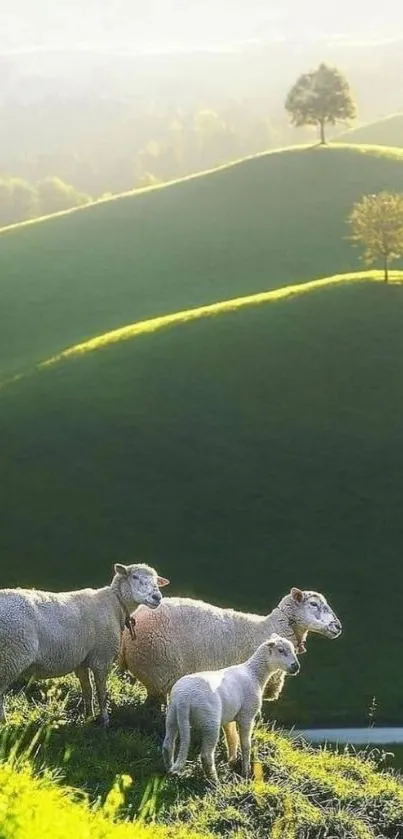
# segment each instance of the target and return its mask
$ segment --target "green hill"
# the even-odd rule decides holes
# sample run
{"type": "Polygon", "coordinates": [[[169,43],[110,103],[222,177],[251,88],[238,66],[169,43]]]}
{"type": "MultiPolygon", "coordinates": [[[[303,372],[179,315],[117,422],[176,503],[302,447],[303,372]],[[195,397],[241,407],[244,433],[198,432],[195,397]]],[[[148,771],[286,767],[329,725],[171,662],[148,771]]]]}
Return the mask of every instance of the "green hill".
{"type": "Polygon", "coordinates": [[[334,146],[326,149],[296,148],[257,157],[164,187],[106,202],[40,222],[31,223],[3,231],[0,237],[1,304],[0,311],[0,377],[22,370],[74,343],[138,320],[344,271],[357,269],[360,255],[348,242],[345,220],[353,202],[364,193],[385,189],[403,189],[403,151],[334,146]]]}
{"type": "Polygon", "coordinates": [[[339,142],[351,144],[363,144],[384,146],[388,147],[403,148],[403,113],[395,113],[371,123],[365,124],[342,133],[335,138],[334,137],[332,142],[339,142]]]}
{"type": "Polygon", "coordinates": [[[190,593],[216,602],[266,612],[292,584],[324,590],[345,623],[345,634],[335,643],[313,638],[303,665],[304,675],[288,688],[277,712],[280,719],[300,724],[317,722],[364,723],[374,694],[378,702],[377,721],[399,721],[401,714],[401,685],[396,677],[401,660],[401,547],[403,388],[403,288],[378,282],[342,282],[280,299],[269,299],[200,317],[169,328],[148,329],[131,340],[112,341],[92,352],[80,351],[1,390],[0,436],[3,443],[3,486],[0,583],[59,588],[106,582],[115,559],[146,558],[172,579],[172,593],[190,593]]]}

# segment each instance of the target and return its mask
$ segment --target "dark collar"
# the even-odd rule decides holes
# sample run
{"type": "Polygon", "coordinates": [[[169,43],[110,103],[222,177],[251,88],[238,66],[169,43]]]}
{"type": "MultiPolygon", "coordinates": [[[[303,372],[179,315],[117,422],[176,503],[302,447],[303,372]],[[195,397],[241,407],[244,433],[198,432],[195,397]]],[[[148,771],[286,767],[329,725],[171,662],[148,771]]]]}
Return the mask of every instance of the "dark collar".
{"type": "Polygon", "coordinates": [[[136,635],[135,629],[136,621],[133,615],[131,615],[126,605],[120,596],[120,595],[115,589],[115,594],[124,613],[125,618],[124,623],[122,629],[127,628],[129,632],[133,641],[135,639],[136,635]]]}

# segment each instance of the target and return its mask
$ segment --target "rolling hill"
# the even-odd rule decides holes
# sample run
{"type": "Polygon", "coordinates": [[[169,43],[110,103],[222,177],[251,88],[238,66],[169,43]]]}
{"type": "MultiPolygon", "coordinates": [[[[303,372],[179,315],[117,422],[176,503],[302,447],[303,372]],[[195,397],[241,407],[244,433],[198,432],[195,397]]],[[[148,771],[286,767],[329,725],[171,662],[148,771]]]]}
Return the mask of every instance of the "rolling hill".
{"type": "Polygon", "coordinates": [[[346,214],[362,193],[386,189],[403,189],[403,151],[337,146],[324,149],[300,147],[260,156],[164,187],[96,204],[78,211],[2,231],[0,238],[1,306],[0,311],[0,378],[30,367],[70,345],[134,321],[349,270],[358,268],[360,254],[347,242],[346,214]]]}
{"type": "Polygon", "coordinates": [[[403,148],[403,113],[396,113],[375,121],[349,130],[333,138],[333,142],[340,142],[350,144],[365,144],[399,148],[403,148]]]}
{"type": "Polygon", "coordinates": [[[172,593],[186,593],[248,610],[268,611],[293,584],[325,591],[345,624],[345,634],[335,643],[312,638],[298,684],[289,685],[275,716],[286,722],[365,723],[373,695],[378,703],[376,722],[401,720],[401,687],[396,677],[401,661],[401,566],[403,443],[403,288],[399,285],[350,279],[307,289],[302,293],[214,310],[180,324],[150,329],[74,349],[67,357],[4,387],[0,394],[3,483],[0,585],[33,585],[46,588],[101,584],[110,578],[112,562],[137,557],[150,561],[172,580],[172,593]]]}

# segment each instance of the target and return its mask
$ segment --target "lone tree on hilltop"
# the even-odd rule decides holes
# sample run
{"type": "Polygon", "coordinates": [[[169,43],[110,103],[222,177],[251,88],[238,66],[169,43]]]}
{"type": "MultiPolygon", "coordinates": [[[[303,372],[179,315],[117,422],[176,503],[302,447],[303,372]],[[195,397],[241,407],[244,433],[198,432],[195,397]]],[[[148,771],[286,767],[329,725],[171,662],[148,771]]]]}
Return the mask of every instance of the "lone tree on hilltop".
{"type": "Polygon", "coordinates": [[[334,125],[338,122],[345,122],[356,117],[356,108],[347,79],[337,68],[321,63],[317,70],[302,74],[290,91],[285,102],[285,108],[291,117],[291,121],[296,127],[305,126],[318,126],[320,131],[320,144],[326,144],[325,129],[326,124],[334,125]]]}
{"type": "Polygon", "coordinates": [[[377,194],[364,196],[361,200],[354,205],[348,220],[352,228],[351,240],[364,246],[364,261],[369,265],[382,259],[384,270],[384,279],[387,284],[389,277],[389,266],[391,261],[397,259],[403,255],[403,194],[395,194],[384,191],[377,194]]]}

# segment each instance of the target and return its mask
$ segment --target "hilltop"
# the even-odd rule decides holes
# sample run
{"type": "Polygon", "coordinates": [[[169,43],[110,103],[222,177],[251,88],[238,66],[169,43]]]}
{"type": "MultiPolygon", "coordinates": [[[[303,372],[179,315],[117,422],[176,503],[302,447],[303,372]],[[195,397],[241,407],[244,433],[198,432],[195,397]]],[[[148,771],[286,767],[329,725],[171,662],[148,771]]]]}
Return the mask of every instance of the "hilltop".
{"type": "Polygon", "coordinates": [[[395,113],[378,120],[351,129],[333,138],[332,142],[352,144],[376,145],[388,147],[403,148],[403,113],[395,113]]]}
{"type": "Polygon", "coordinates": [[[0,436],[3,441],[3,474],[8,496],[3,500],[0,535],[1,583],[61,588],[108,582],[113,560],[136,557],[148,559],[172,580],[172,594],[185,593],[252,611],[267,612],[293,584],[325,591],[346,626],[345,636],[333,643],[313,638],[304,664],[304,677],[289,686],[275,714],[288,723],[338,722],[365,724],[374,693],[378,703],[377,722],[400,720],[400,686],[395,677],[401,658],[400,552],[403,401],[401,385],[403,370],[403,287],[351,277],[284,297],[276,296],[214,310],[190,321],[184,315],[176,325],[161,324],[108,340],[108,335],[86,348],[76,348],[64,359],[5,387],[1,392],[0,436]]]}
{"type": "Polygon", "coordinates": [[[339,145],[322,149],[301,147],[265,154],[163,187],[99,203],[70,213],[4,230],[0,236],[0,263],[2,291],[0,322],[0,378],[30,367],[72,345],[131,322],[285,285],[358,268],[359,252],[348,243],[345,220],[353,202],[365,192],[403,188],[403,151],[339,145]]]}

